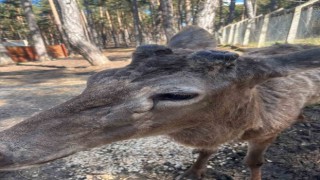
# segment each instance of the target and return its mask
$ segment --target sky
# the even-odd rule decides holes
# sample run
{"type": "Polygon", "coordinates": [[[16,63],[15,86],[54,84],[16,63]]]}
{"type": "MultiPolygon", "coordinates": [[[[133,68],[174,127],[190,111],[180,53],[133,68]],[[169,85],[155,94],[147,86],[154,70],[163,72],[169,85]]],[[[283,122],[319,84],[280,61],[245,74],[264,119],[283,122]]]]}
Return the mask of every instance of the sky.
{"type": "MultiPolygon", "coordinates": [[[[225,5],[229,5],[231,0],[223,0],[225,5]]],[[[236,0],[236,4],[243,4],[244,0],[236,0]]]]}
{"type": "MultiPolygon", "coordinates": [[[[35,4],[36,4],[40,1],[42,0],[32,0],[32,3],[35,4]]],[[[0,0],[0,3],[4,1],[5,0],[0,0]]]]}

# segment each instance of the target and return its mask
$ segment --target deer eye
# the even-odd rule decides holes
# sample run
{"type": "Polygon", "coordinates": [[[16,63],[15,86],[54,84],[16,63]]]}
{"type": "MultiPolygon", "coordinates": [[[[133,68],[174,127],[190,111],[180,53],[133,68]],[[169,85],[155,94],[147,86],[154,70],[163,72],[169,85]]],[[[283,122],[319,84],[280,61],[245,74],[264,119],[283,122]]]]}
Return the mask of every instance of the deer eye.
{"type": "Polygon", "coordinates": [[[167,93],[159,94],[154,96],[153,99],[157,101],[180,101],[189,100],[194,98],[198,96],[198,94],[196,93],[182,93],[178,92],[180,93],[167,93]]]}

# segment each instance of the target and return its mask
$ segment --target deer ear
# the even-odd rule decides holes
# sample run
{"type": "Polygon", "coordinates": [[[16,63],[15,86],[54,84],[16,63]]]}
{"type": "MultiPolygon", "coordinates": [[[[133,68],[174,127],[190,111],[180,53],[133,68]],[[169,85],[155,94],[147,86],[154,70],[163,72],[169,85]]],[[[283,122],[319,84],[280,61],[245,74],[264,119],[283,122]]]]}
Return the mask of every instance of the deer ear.
{"type": "Polygon", "coordinates": [[[237,78],[240,82],[244,83],[248,83],[253,86],[257,84],[261,83],[272,78],[283,77],[296,73],[310,69],[320,68],[320,48],[314,48],[314,49],[299,51],[300,52],[291,53],[283,55],[278,55],[262,57],[252,56],[246,56],[240,57],[237,63],[237,78]]]}
{"type": "Polygon", "coordinates": [[[170,54],[173,54],[173,51],[169,48],[165,46],[153,44],[149,44],[151,45],[144,45],[137,47],[137,49],[133,52],[132,63],[134,63],[138,62],[143,59],[154,56],[158,56],[170,54]]]}
{"type": "Polygon", "coordinates": [[[217,45],[213,35],[204,29],[197,26],[187,26],[182,30],[172,37],[168,43],[168,47],[175,49],[182,48],[182,49],[203,50],[208,49],[212,49],[216,48],[217,45]]]}

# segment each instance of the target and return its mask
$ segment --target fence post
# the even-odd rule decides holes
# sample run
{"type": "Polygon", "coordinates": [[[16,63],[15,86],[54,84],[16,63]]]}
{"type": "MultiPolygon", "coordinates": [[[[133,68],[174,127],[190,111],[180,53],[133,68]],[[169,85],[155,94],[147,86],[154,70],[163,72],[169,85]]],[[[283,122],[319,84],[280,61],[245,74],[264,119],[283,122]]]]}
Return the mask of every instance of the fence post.
{"type": "Polygon", "coordinates": [[[232,43],[232,45],[235,45],[239,43],[238,40],[239,36],[240,28],[242,21],[241,21],[235,24],[235,33],[232,43]]]}
{"type": "Polygon", "coordinates": [[[233,24],[230,26],[230,30],[228,40],[228,44],[231,45],[233,41],[234,37],[234,34],[235,24],[233,24]]]}
{"type": "Polygon", "coordinates": [[[226,40],[227,34],[226,34],[227,32],[227,28],[225,26],[223,29],[223,44],[226,44],[226,40]]]}
{"type": "Polygon", "coordinates": [[[293,17],[289,32],[286,41],[288,43],[294,43],[294,41],[296,37],[298,30],[298,28],[301,16],[301,12],[304,7],[308,6],[317,2],[319,2],[319,0],[312,0],[310,1],[305,3],[295,8],[293,17]]]}
{"type": "Polygon", "coordinates": [[[263,24],[262,27],[261,32],[259,38],[258,47],[262,47],[264,44],[266,40],[267,30],[268,32],[268,27],[270,19],[270,15],[272,14],[268,14],[264,16],[263,24]]]}
{"type": "Polygon", "coordinates": [[[252,25],[255,21],[255,19],[247,19],[247,24],[244,37],[243,42],[243,44],[241,45],[247,46],[249,44],[251,33],[252,25]]]}
{"type": "Polygon", "coordinates": [[[294,11],[294,13],[290,28],[286,41],[288,43],[293,43],[296,37],[297,32],[298,30],[298,26],[300,21],[301,13],[302,8],[300,7],[296,7],[294,11]]]}
{"type": "Polygon", "coordinates": [[[221,43],[223,46],[226,42],[225,38],[226,40],[226,27],[224,27],[221,29],[222,33],[221,31],[222,34],[221,43]]]}

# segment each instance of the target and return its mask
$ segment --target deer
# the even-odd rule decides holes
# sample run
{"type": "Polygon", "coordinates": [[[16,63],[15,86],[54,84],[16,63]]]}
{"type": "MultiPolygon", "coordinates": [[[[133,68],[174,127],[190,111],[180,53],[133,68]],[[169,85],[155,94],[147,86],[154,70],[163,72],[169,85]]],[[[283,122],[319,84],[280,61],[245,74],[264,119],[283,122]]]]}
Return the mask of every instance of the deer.
{"type": "MultiPolygon", "coordinates": [[[[170,42],[170,46],[158,45],[143,45],[136,48],[132,55],[132,62],[126,67],[108,70],[104,70],[93,75],[88,79],[86,88],[81,94],[61,104],[27,119],[7,129],[0,132],[0,170],[13,170],[37,166],[78,152],[118,141],[160,135],[166,135],[174,141],[197,149],[199,153],[198,160],[183,174],[175,179],[200,179],[204,177],[206,170],[206,165],[210,157],[221,144],[233,141],[248,141],[248,150],[244,161],[251,171],[250,180],[261,180],[262,173],[261,168],[264,162],[264,154],[268,147],[282,131],[298,121],[302,109],[306,106],[320,102],[320,47],[290,48],[282,47],[289,50],[283,54],[276,51],[281,45],[273,46],[260,51],[256,50],[240,56],[236,53],[212,49],[208,46],[202,49],[190,49],[189,43],[201,43],[201,42],[170,42]]],[[[204,30],[194,31],[192,41],[203,38],[204,30]]],[[[178,33],[174,39],[178,41],[182,39],[178,33]]],[[[295,45],[287,45],[287,47],[300,47],[295,45]]]]}

